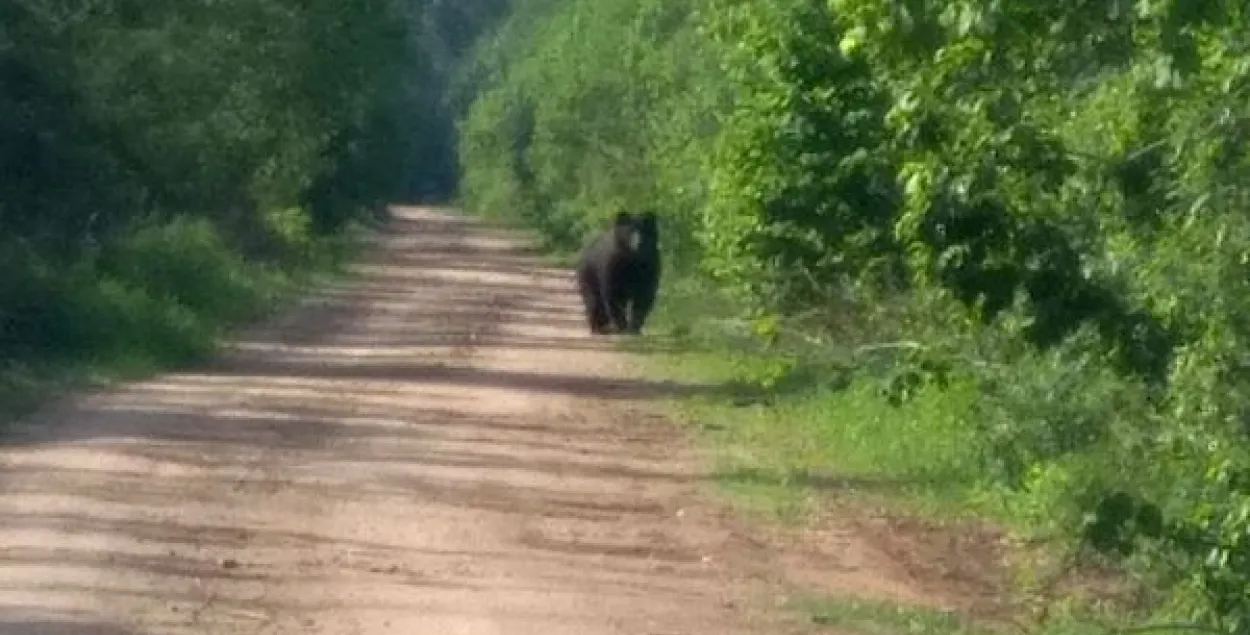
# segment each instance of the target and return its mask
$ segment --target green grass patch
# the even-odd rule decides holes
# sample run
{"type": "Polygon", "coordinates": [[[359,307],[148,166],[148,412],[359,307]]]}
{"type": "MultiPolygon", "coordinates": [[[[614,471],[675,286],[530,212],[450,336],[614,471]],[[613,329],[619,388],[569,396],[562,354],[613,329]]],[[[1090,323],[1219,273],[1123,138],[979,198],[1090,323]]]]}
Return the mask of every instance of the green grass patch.
{"type": "Polygon", "coordinates": [[[908,400],[894,406],[882,395],[889,378],[858,370],[835,348],[808,355],[770,351],[754,340],[742,325],[710,316],[732,315],[725,303],[698,285],[679,280],[666,287],[647,340],[629,345],[640,351],[657,351],[653,344],[661,340],[668,344],[663,353],[644,356],[650,374],[666,380],[715,383],[729,387],[712,395],[674,400],[671,404],[683,419],[702,429],[714,450],[717,481],[753,512],[799,520],[829,497],[853,497],[908,506],[930,514],[989,511],[990,490],[983,485],[974,429],[966,423],[978,393],[971,382],[956,379],[944,387],[924,386],[908,400]]]}
{"type": "Polygon", "coordinates": [[[799,609],[810,616],[813,623],[828,627],[831,631],[856,633],[862,635],[994,635],[999,632],[969,622],[953,612],[915,607],[903,607],[890,603],[840,599],[836,600],[803,598],[795,603],[799,609]]]}
{"type": "Polygon", "coordinates": [[[968,619],[957,612],[920,607],[900,606],[894,603],[849,599],[836,599],[801,596],[791,601],[791,607],[807,616],[812,623],[828,629],[832,633],[854,633],[861,635],[1109,635],[1129,632],[1149,633],[1153,635],[1178,635],[1185,633],[1203,632],[1178,623],[1159,623],[1127,630],[1115,623],[1110,615],[1094,617],[1082,610],[1071,612],[1071,606],[1060,604],[1054,607],[1045,623],[1027,625],[1016,622],[1007,623],[968,619]]]}

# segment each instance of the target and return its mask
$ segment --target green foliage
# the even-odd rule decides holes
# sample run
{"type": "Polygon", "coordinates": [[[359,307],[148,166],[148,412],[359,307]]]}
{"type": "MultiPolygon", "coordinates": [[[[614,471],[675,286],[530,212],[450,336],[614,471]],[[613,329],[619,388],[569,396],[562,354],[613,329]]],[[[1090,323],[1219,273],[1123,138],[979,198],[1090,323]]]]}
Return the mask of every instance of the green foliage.
{"type": "Polygon", "coordinates": [[[7,351],[9,364],[30,360],[42,364],[103,363],[116,362],[149,366],[200,358],[212,351],[219,328],[253,316],[268,306],[294,281],[287,273],[246,266],[206,221],[184,221],[146,230],[118,244],[112,254],[96,263],[80,263],[67,270],[55,267],[40,255],[15,249],[5,261],[6,280],[0,284],[0,302],[4,307],[4,329],[0,331],[0,349],[7,351]]]}
{"type": "Polygon", "coordinates": [[[108,274],[140,284],[147,293],[183,305],[197,313],[226,320],[239,317],[231,314],[236,307],[257,305],[264,302],[249,285],[249,273],[242,258],[230,252],[218,233],[206,222],[176,222],[165,226],[145,229],[120,245],[104,259],[104,269],[108,274]]]}
{"type": "Polygon", "coordinates": [[[766,10],[729,3],[714,7],[708,29],[726,53],[727,76],[735,87],[734,109],[723,119],[707,175],[713,186],[700,235],[706,254],[704,266],[715,278],[748,292],[742,296],[790,307],[809,299],[814,290],[843,285],[863,271],[894,272],[898,257],[891,231],[899,200],[895,185],[892,153],[867,151],[885,145],[882,120],[887,108],[886,95],[874,85],[868,65],[845,57],[837,48],[837,29],[827,8],[816,3],[779,3],[766,10]]]}
{"type": "Polygon", "coordinates": [[[617,210],[655,209],[662,216],[662,245],[674,267],[692,265],[693,231],[705,187],[692,181],[716,124],[704,106],[717,100],[706,91],[716,66],[702,51],[704,42],[692,31],[694,0],[581,1],[573,2],[536,2],[520,7],[497,35],[481,47],[471,75],[477,78],[476,96],[464,120],[461,144],[462,192],[467,205],[480,211],[524,220],[541,230],[554,247],[572,249],[588,234],[599,230],[617,210]]]}
{"type": "Polygon", "coordinates": [[[351,224],[365,212],[418,191],[426,195],[450,195],[454,150],[447,138],[454,122],[444,100],[452,74],[473,39],[509,8],[507,0],[364,0],[347,4],[331,0],[192,0],[188,2],[113,0],[74,4],[44,0],[0,1],[0,281],[0,407],[18,400],[42,383],[85,368],[142,368],[199,358],[210,351],[221,328],[258,314],[305,271],[321,270],[341,256],[351,224]]]}
{"type": "MultiPolygon", "coordinates": [[[[465,200],[475,209],[530,222],[558,247],[574,247],[618,208],[656,208],[664,215],[666,245],[688,276],[708,275],[722,300],[679,311],[682,332],[701,337],[720,319],[742,316],[749,325],[723,345],[740,348],[753,331],[769,354],[735,361],[741,385],[779,395],[812,368],[850,365],[854,388],[815,400],[825,412],[787,410],[793,395],[765,401],[768,436],[841,450],[818,455],[825,468],[850,471],[878,445],[935,466],[946,461],[977,496],[997,499],[1014,518],[1109,554],[1174,599],[1164,610],[1234,634],[1250,625],[1248,514],[1244,417],[1250,404],[1244,354],[1250,308],[1249,156],[1250,86],[1249,11],[1234,2],[915,1],[549,0],[520,9],[478,52],[460,146],[465,200]],[[858,420],[890,411],[891,432],[848,443],[858,420]],[[954,438],[961,450],[949,456],[924,452],[954,438]],[[897,447],[895,428],[921,436],[915,446],[897,447]],[[949,424],[905,423],[941,411],[949,424]],[[816,422],[788,428],[784,417],[814,417],[816,422]]],[[[678,302],[683,283],[669,276],[660,303],[678,302]]]]}

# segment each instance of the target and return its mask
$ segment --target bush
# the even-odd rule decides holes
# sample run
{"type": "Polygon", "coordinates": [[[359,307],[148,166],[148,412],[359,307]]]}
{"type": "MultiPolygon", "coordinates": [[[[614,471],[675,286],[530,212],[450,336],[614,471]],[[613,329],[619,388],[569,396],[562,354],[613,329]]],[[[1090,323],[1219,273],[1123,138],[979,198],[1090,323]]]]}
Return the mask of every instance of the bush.
{"type": "Polygon", "coordinates": [[[6,309],[0,347],[10,361],[27,359],[61,363],[117,360],[127,363],[162,364],[197,359],[212,351],[219,328],[254,316],[272,304],[291,279],[280,271],[247,265],[205,220],[192,220],[146,229],[118,245],[97,262],[82,261],[65,271],[34,254],[11,256],[5,264],[7,278],[0,286],[0,301],[6,309]]]}
{"type": "MultiPolygon", "coordinates": [[[[733,307],[768,346],[779,347],[804,367],[884,342],[910,342],[928,367],[948,367],[956,388],[912,390],[919,362],[911,354],[853,360],[861,372],[891,386],[879,398],[906,407],[902,394],[922,394],[959,422],[942,429],[917,422],[913,432],[935,445],[954,432],[979,458],[970,487],[992,489],[1021,523],[1047,518],[1077,545],[1099,550],[1146,575],[1176,600],[1167,608],[1232,634],[1247,629],[1250,551],[1242,541],[1250,508],[1250,466],[1243,420],[1250,398],[1243,369],[1250,227],[1245,217],[1250,56],[1238,40],[1250,15],[1232,3],[1145,3],[1133,11],[1113,11],[1104,3],[970,1],[937,5],[876,0],[793,1],[689,0],[683,2],[554,0],[515,15],[479,53],[475,97],[463,122],[464,194],[470,206],[531,223],[558,246],[572,247],[618,208],[659,208],[686,276],[708,275],[728,300],[674,318],[714,323],[710,307],[733,307]]],[[[878,409],[859,391],[840,404],[842,425],[878,409]]],[[[821,444],[819,433],[783,426],[769,433],[821,444]]],[[[942,460],[967,475],[968,462],[952,454],[942,460]]],[[[669,276],[666,298],[683,285],[669,276]]]]}

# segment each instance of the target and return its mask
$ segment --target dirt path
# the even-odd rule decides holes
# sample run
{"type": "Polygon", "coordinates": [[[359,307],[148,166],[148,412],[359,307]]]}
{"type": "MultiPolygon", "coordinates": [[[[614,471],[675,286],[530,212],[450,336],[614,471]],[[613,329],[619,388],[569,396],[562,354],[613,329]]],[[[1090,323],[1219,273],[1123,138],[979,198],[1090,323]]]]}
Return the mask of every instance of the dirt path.
{"type": "Polygon", "coordinates": [[[671,391],[699,389],[631,380],[609,345],[586,336],[569,273],[540,267],[515,236],[427,210],[400,207],[352,278],[316,295],[287,316],[244,334],[208,366],[66,401],[32,417],[0,447],[0,633],[114,635],[182,633],[336,634],[681,635],[783,632],[752,609],[768,601],[772,587],[756,578],[770,566],[761,551],[697,503],[698,463],[664,422],[648,418],[631,405],[671,391]]]}

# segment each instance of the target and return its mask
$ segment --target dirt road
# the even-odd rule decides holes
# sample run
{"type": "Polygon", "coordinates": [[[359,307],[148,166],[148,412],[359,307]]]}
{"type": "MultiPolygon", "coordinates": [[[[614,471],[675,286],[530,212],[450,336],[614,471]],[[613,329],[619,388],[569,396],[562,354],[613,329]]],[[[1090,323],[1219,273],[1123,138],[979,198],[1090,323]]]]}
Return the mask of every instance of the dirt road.
{"type": "Polygon", "coordinates": [[[200,368],[69,400],[29,418],[0,444],[0,633],[112,635],[194,633],[473,635],[685,635],[759,632],[752,608],[768,593],[749,576],[750,547],[696,503],[697,471],[671,428],[630,406],[671,391],[700,389],[631,380],[610,346],[586,336],[569,272],[544,268],[515,236],[430,210],[400,207],[351,276],[285,316],[239,336],[217,360],[200,368]]]}

